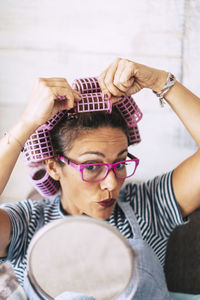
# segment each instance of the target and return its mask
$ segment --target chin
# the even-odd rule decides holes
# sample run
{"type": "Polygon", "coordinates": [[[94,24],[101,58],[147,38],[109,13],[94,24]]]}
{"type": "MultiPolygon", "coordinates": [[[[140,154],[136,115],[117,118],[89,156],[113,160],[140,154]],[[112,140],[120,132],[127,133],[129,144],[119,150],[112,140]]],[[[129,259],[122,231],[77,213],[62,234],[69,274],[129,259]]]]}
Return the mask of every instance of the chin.
{"type": "Polygon", "coordinates": [[[90,214],[90,216],[96,218],[104,220],[108,219],[111,215],[113,210],[114,209],[110,210],[112,209],[107,210],[109,209],[106,210],[106,209],[102,211],[98,211],[94,213],[90,214]]]}

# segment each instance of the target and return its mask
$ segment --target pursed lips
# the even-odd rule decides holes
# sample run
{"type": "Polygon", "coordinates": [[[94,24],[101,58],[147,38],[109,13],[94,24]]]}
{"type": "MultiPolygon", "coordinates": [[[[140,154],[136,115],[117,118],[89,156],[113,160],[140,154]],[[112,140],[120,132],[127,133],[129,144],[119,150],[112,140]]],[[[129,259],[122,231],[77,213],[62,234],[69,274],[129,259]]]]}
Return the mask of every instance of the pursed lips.
{"type": "Polygon", "coordinates": [[[97,202],[98,204],[105,208],[110,207],[115,203],[116,199],[112,198],[108,198],[110,199],[106,199],[102,201],[97,202]]]}

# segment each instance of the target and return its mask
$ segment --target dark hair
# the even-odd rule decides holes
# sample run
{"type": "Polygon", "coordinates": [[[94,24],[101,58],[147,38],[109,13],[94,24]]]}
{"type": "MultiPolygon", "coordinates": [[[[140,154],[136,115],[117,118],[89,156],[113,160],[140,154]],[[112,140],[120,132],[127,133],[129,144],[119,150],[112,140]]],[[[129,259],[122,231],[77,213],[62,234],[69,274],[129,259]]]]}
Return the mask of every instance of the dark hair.
{"type": "Polygon", "coordinates": [[[128,138],[128,129],[127,125],[125,121],[117,109],[113,107],[113,110],[111,114],[100,111],[97,112],[79,113],[76,118],[72,118],[72,119],[65,117],[53,128],[50,133],[51,137],[52,144],[55,154],[63,155],[66,150],[68,151],[72,148],[73,143],[78,136],[85,131],[85,132],[102,127],[118,128],[122,130],[128,138]]]}

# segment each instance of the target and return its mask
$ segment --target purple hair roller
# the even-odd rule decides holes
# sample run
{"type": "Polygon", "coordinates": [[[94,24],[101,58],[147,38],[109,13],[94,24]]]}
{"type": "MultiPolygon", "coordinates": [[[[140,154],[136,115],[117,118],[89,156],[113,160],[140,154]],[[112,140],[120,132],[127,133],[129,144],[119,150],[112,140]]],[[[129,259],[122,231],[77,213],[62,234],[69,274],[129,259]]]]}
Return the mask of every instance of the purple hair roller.
{"type": "Polygon", "coordinates": [[[29,165],[54,157],[54,153],[52,145],[49,131],[53,129],[53,128],[63,117],[67,115],[67,111],[60,111],[50,120],[38,128],[29,138],[26,142],[24,146],[23,154],[26,162],[29,165]]]}
{"type": "Polygon", "coordinates": [[[142,117],[142,113],[135,102],[132,97],[122,97],[122,99],[113,105],[119,110],[119,111],[121,115],[122,115],[128,126],[128,137],[129,145],[140,142],[141,140],[138,127],[137,124],[141,119],[142,117]]]}
{"type": "Polygon", "coordinates": [[[91,77],[89,78],[83,78],[74,80],[74,82],[72,84],[72,88],[78,91],[82,94],[95,93],[101,92],[101,90],[98,81],[96,77],[91,77]]]}
{"type": "Polygon", "coordinates": [[[128,143],[129,145],[133,144],[138,143],[142,140],[141,139],[138,127],[136,124],[135,126],[129,127],[128,128],[128,143]]]}
{"type": "Polygon", "coordinates": [[[115,103],[114,104],[115,108],[116,106],[117,108],[125,120],[128,126],[134,126],[140,121],[142,117],[142,113],[139,109],[132,97],[122,97],[122,99],[115,103]]]}
{"type": "Polygon", "coordinates": [[[61,111],[54,115],[55,116],[37,129],[38,130],[44,129],[51,130],[52,130],[55,125],[65,116],[67,115],[67,111],[66,110],[62,110],[64,111],[61,111]]]}
{"type": "Polygon", "coordinates": [[[36,168],[31,176],[31,180],[36,190],[43,196],[47,197],[52,196],[58,193],[60,188],[60,184],[59,181],[56,181],[52,178],[50,176],[47,171],[45,167],[40,167],[42,168],[36,168]]]}
{"type": "Polygon", "coordinates": [[[53,157],[54,155],[53,149],[50,136],[49,130],[45,129],[35,131],[25,143],[23,152],[27,165],[37,162],[53,157]]]}
{"type": "MultiPolygon", "coordinates": [[[[56,124],[63,118],[65,117],[69,119],[74,118],[77,116],[75,112],[68,112],[65,110],[59,112],[50,120],[38,128],[29,138],[26,142],[24,146],[23,154],[27,164],[30,165],[30,164],[42,161],[46,159],[54,157],[54,153],[49,132],[53,129],[56,124]]],[[[82,99],[77,105],[76,109],[78,113],[97,111],[105,111],[111,113],[112,109],[112,105],[110,100],[104,100],[101,93],[94,93],[90,94],[81,94],[82,99]]]]}
{"type": "Polygon", "coordinates": [[[83,112],[102,111],[106,111],[109,113],[113,112],[112,111],[112,104],[110,100],[105,100],[102,96],[101,90],[98,81],[96,77],[92,77],[88,78],[83,78],[75,80],[72,84],[72,87],[80,92],[82,100],[81,101],[77,103],[77,112],[83,112]]]}
{"type": "Polygon", "coordinates": [[[85,112],[104,111],[111,113],[112,111],[112,104],[110,100],[107,100],[103,99],[102,94],[103,93],[98,92],[97,93],[81,94],[82,101],[81,99],[81,101],[77,103],[77,112],[80,113],[85,112]]]}

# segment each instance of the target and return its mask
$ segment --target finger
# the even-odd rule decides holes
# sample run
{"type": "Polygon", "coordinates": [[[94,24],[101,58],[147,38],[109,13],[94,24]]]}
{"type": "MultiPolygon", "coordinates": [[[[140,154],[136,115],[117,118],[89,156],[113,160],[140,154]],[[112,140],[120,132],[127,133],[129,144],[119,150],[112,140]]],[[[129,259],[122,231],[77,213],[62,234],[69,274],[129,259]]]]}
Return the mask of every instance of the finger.
{"type": "Polygon", "coordinates": [[[64,101],[55,100],[55,108],[56,112],[58,112],[62,110],[69,110],[74,107],[71,107],[64,101]]]}
{"type": "Polygon", "coordinates": [[[111,98],[111,94],[107,88],[104,82],[106,71],[104,71],[98,78],[98,82],[100,86],[103,96],[106,100],[106,98],[110,99],[111,98]]]}
{"type": "Polygon", "coordinates": [[[74,98],[75,101],[80,101],[82,98],[80,92],[78,92],[74,90],[72,90],[72,91],[74,98]]]}
{"type": "Polygon", "coordinates": [[[131,80],[125,83],[121,84],[119,84],[119,87],[121,91],[122,89],[127,96],[128,91],[132,88],[133,88],[134,82],[134,78],[131,78],[133,79],[129,79],[131,80]]]}
{"type": "Polygon", "coordinates": [[[122,85],[125,87],[126,87],[127,90],[131,88],[131,87],[134,83],[135,78],[133,77],[131,78],[125,82],[124,81],[122,85]]]}
{"type": "Polygon", "coordinates": [[[110,93],[114,96],[120,96],[124,95],[124,92],[120,91],[120,89],[119,89],[115,86],[114,81],[115,74],[117,70],[120,59],[116,59],[114,63],[109,66],[105,75],[104,81],[106,86],[110,93]]]}
{"type": "Polygon", "coordinates": [[[124,92],[128,91],[127,90],[127,87],[124,85],[122,80],[121,79],[122,74],[126,71],[126,67],[124,62],[123,61],[125,60],[120,60],[122,61],[119,61],[115,74],[114,79],[114,85],[120,90],[124,92]]]}
{"type": "Polygon", "coordinates": [[[139,83],[135,81],[133,86],[125,93],[129,96],[130,96],[140,91],[142,88],[139,83]]]}
{"type": "Polygon", "coordinates": [[[133,62],[131,62],[127,60],[122,59],[119,63],[115,75],[114,80],[114,84],[121,90],[125,92],[126,92],[130,89],[134,82],[133,69],[133,62]]]}
{"type": "Polygon", "coordinates": [[[125,83],[129,84],[129,81],[130,83],[133,78],[134,80],[137,73],[137,67],[135,63],[130,61],[127,61],[126,66],[126,68],[124,72],[121,72],[120,77],[120,82],[124,84],[125,83]]]}
{"type": "Polygon", "coordinates": [[[69,85],[66,79],[64,78],[39,78],[39,82],[42,83],[46,86],[52,87],[56,86],[54,87],[58,86],[63,87],[61,86],[65,87],[67,83],[67,85],[69,85]]]}
{"type": "Polygon", "coordinates": [[[62,99],[64,106],[65,104],[65,109],[69,109],[73,108],[74,104],[74,100],[75,98],[73,92],[73,90],[66,88],[62,88],[56,87],[58,88],[53,87],[55,88],[51,88],[51,92],[54,96],[55,101],[56,100],[59,100],[58,96],[59,98],[60,96],[60,102],[62,99]]]}

